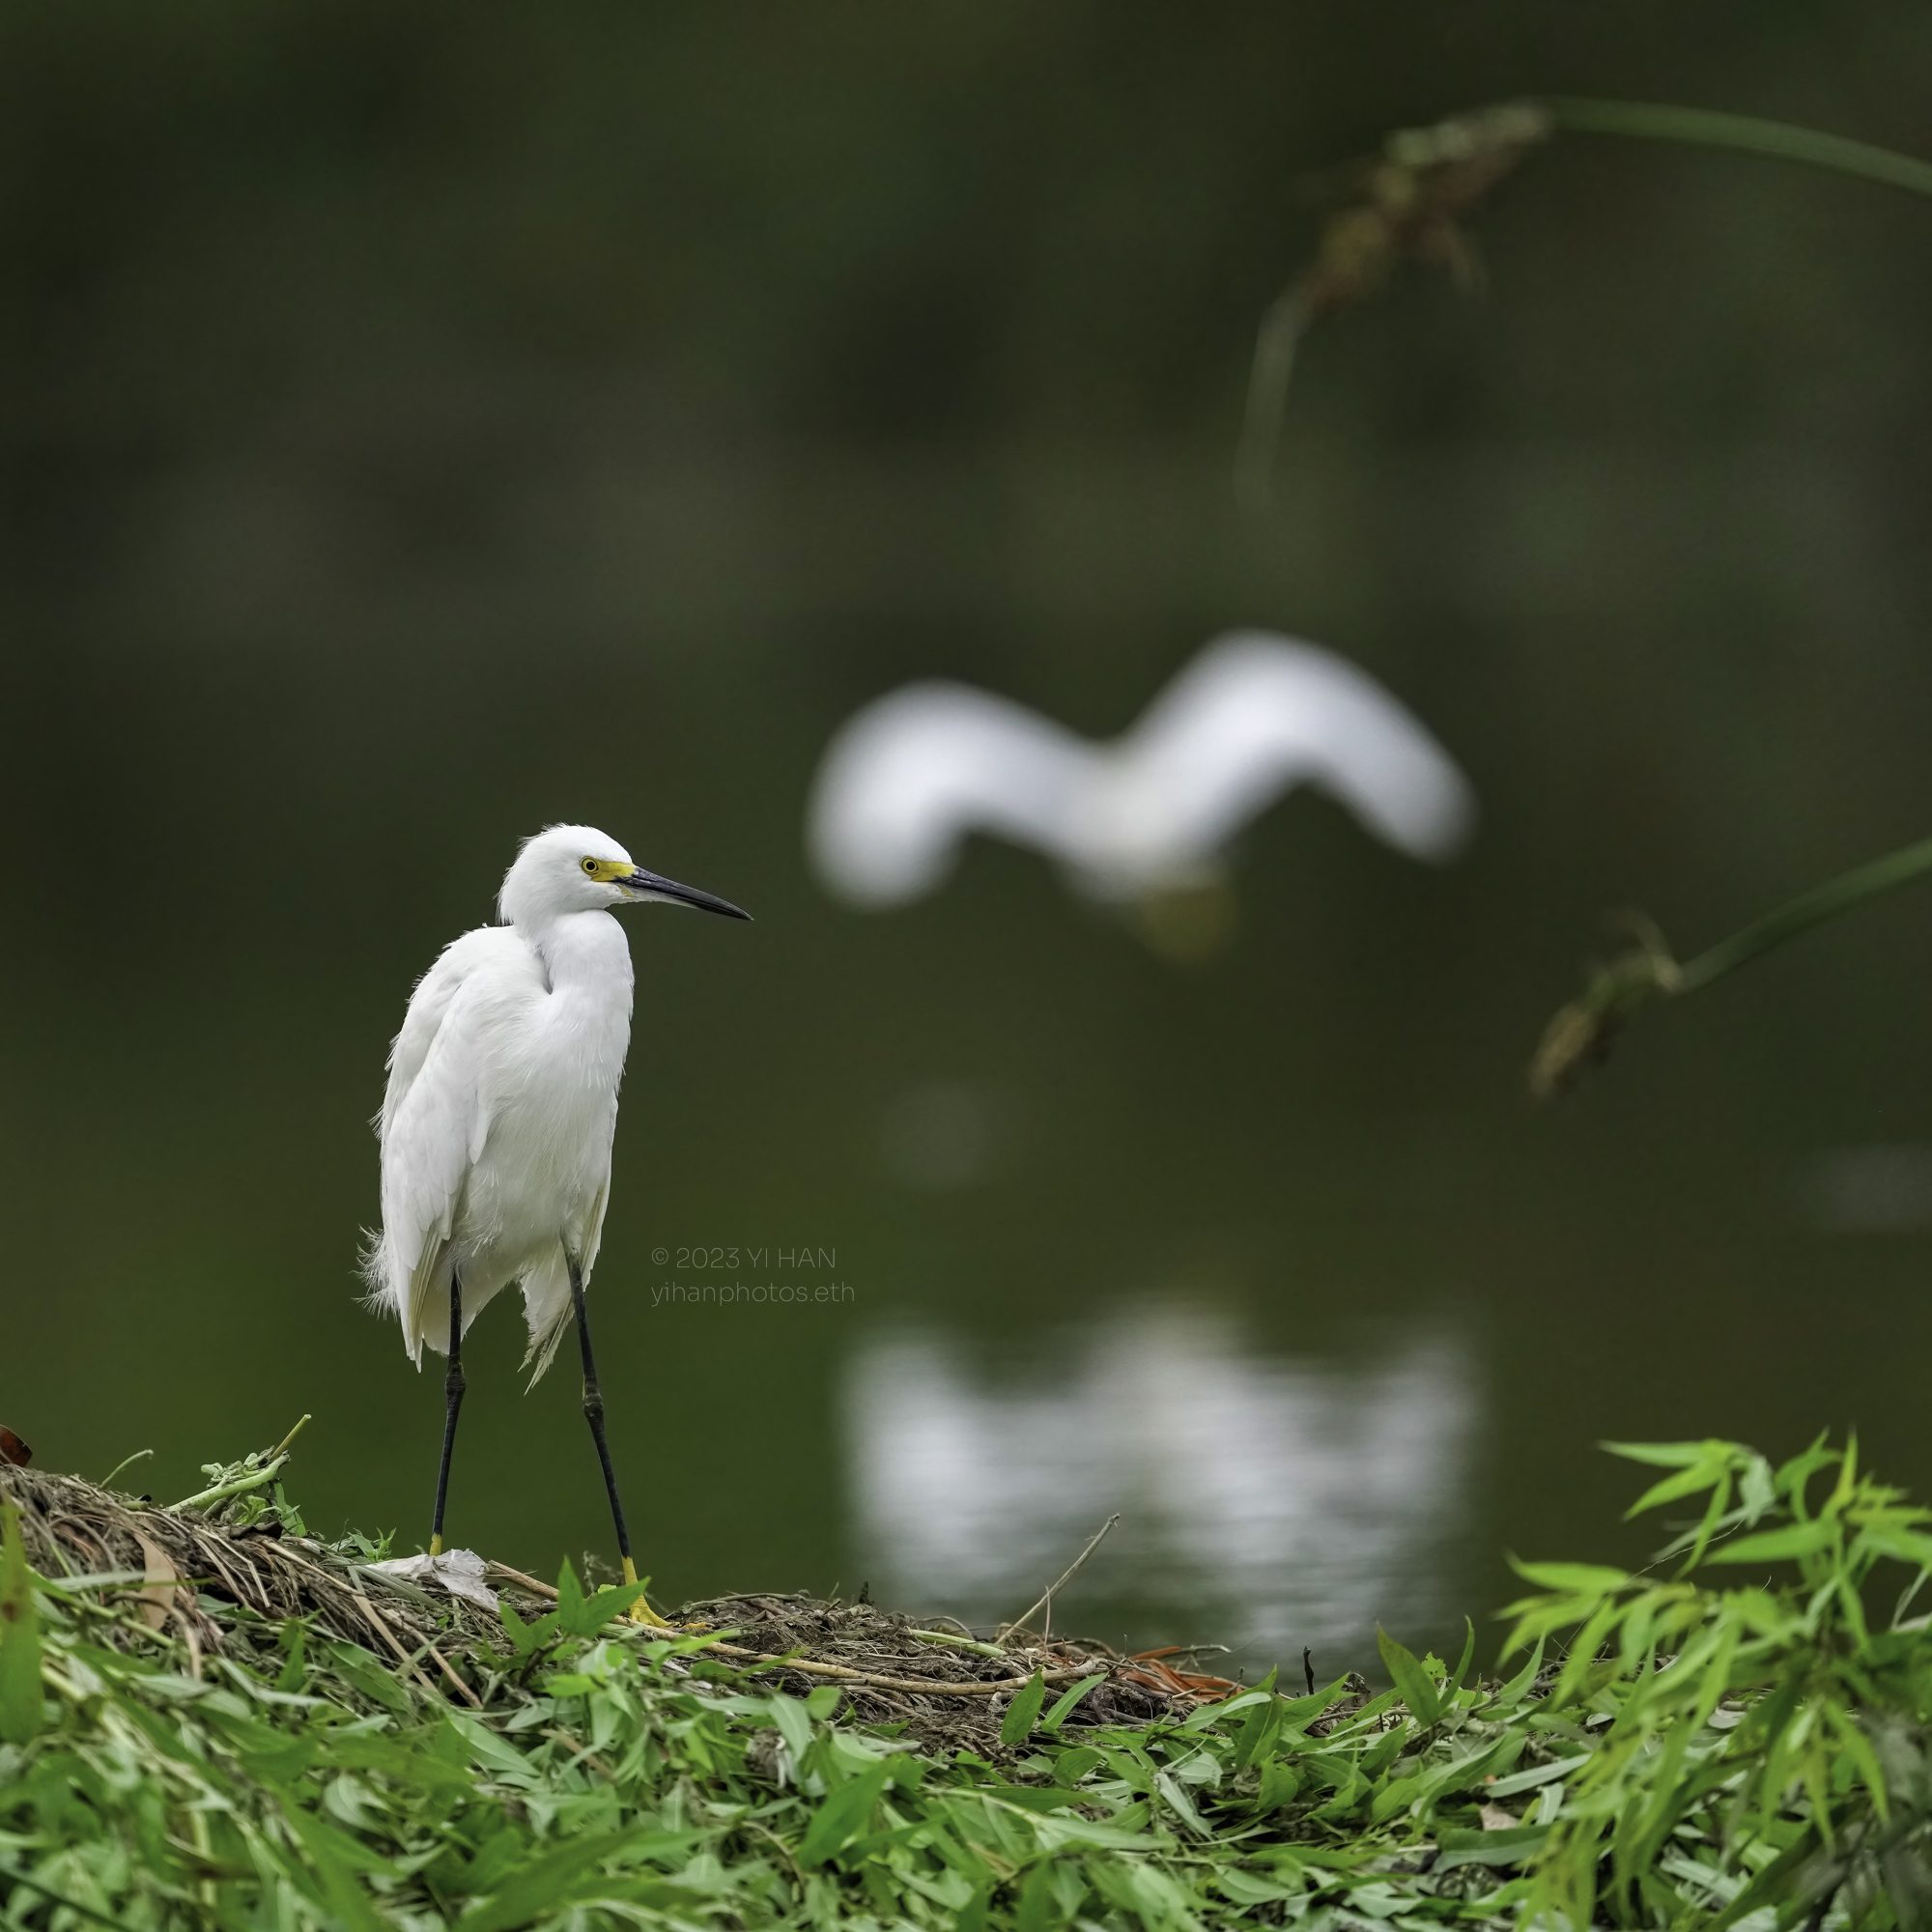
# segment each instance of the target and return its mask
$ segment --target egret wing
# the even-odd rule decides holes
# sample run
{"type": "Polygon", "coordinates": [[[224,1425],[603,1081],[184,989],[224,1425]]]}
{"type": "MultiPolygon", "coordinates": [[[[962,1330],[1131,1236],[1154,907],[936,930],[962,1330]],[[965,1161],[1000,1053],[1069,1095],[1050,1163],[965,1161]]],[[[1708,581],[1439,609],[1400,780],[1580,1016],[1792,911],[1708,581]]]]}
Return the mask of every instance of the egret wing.
{"type": "Polygon", "coordinates": [[[1117,750],[1138,791],[1154,801],[1170,852],[1207,858],[1276,798],[1298,783],[1311,782],[1333,795],[1386,841],[1417,858],[1444,859],[1461,843],[1473,817],[1473,796],[1460,769],[1424,726],[1377,681],[1332,653],[1271,633],[1235,633],[1213,641],[1160,696],[1117,750]]]}
{"type": "Polygon", "coordinates": [[[952,682],[930,681],[908,686],[866,707],[842,727],[826,753],[814,788],[809,828],[812,855],[823,877],[838,894],[860,903],[885,905],[915,898],[941,881],[968,832],[985,830],[1066,858],[1077,820],[1076,800],[1094,770],[1094,749],[1066,729],[1009,700],[952,682]]]}
{"type": "Polygon", "coordinates": [[[378,1129],[385,1146],[395,1114],[422,1070],[453,998],[476,970],[497,954],[507,932],[501,927],[478,927],[451,942],[413,988],[403,1025],[391,1045],[388,1061],[388,1081],[378,1129]]]}
{"type": "Polygon", "coordinates": [[[516,938],[505,928],[480,928],[452,943],[417,986],[392,1050],[390,1078],[381,1122],[384,1226],[377,1289],[400,1316],[412,1359],[419,1359],[422,1339],[436,1312],[427,1306],[470,1169],[480,1154],[490,1126],[482,1070],[487,969],[516,938]]]}

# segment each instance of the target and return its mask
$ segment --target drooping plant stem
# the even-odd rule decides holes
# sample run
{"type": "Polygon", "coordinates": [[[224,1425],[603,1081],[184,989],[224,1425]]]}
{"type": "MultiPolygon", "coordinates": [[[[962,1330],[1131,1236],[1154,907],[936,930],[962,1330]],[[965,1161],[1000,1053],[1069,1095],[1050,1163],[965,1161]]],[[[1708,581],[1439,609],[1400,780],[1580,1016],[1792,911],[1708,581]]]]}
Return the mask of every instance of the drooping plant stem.
{"type": "Polygon", "coordinates": [[[1794,899],[1696,955],[1680,968],[1677,992],[1689,992],[1706,986],[1813,926],[1932,871],[1932,838],[1926,838],[1866,863],[1794,899]]]}
{"type": "Polygon", "coordinates": [[[1429,128],[1400,129],[1387,136],[1378,155],[1356,168],[1352,199],[1329,218],[1310,265],[1268,307],[1259,327],[1235,469],[1235,492],[1240,509],[1255,514],[1267,507],[1289,388],[1300,342],[1320,318],[1375,295],[1406,257],[1434,262],[1469,280],[1471,257],[1461,225],[1531,150],[1563,132],[1667,142],[1783,160],[1932,197],[1932,162],[1816,129],[1725,111],[1614,99],[1553,98],[1503,103],[1454,115],[1429,128]]]}
{"type": "Polygon", "coordinates": [[[1558,129],[1662,141],[1752,154],[1825,169],[1932,197],[1932,163],[1881,147],[1798,126],[1730,112],[1611,99],[1556,97],[1542,102],[1558,129]]]}
{"type": "Polygon", "coordinates": [[[1530,1067],[1530,1088],[1538,1098],[1548,1099],[1568,1089],[1589,1065],[1603,1061],[1621,1027],[1647,1004],[1704,988],[1810,929],[1932,871],[1932,839],[1927,838],[1858,867],[1791,900],[1681,964],[1650,923],[1638,921],[1638,945],[1594,974],[1582,996],[1560,1009],[1548,1024],[1530,1067]]]}

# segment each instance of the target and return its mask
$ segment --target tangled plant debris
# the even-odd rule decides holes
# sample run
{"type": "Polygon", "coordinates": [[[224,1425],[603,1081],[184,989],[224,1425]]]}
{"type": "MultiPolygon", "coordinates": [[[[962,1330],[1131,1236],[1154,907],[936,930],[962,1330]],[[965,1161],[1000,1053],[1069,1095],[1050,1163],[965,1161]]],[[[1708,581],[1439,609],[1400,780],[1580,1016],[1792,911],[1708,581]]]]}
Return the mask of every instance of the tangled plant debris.
{"type": "Polygon", "coordinates": [[[1624,1450],[1664,1472],[1639,1508],[1703,1498],[1701,1514],[1646,1573],[1570,1563],[1521,1566],[1539,1593],[1517,1606],[1507,1680],[1477,1677],[1473,1630],[1454,1668],[1381,1637],[1386,1691],[1349,1677],[1293,1697],[1269,1679],[1250,1689],[1015,1631],[995,1643],[859,1606],[756,1593],[690,1605],[670,1634],[629,1622],[630,1588],[585,1592],[567,1567],[553,1587],[496,1565],[500,1609],[379,1578],[387,1550],[362,1537],[327,1545],[290,1528],[270,1484],[196,1509],[155,1510],[71,1478],[0,1470],[0,1894],[10,1925],[311,1928],[873,1925],[1168,1928],[1295,1922],[1317,1932],[1375,1924],[1647,1924],[1918,1928],[1932,1898],[1932,1783],[1926,1748],[1932,1640],[1911,1599],[1932,1569],[1931,1520],[1822,1441],[1783,1467],[1723,1441],[1624,1450]],[[1885,1565],[1907,1586],[1889,1621],[1865,1612],[1885,1565]],[[224,1521],[251,1494],[278,1504],[273,1520],[224,1521]],[[1697,1580],[1720,1564],[1741,1587],[1697,1580]]]}

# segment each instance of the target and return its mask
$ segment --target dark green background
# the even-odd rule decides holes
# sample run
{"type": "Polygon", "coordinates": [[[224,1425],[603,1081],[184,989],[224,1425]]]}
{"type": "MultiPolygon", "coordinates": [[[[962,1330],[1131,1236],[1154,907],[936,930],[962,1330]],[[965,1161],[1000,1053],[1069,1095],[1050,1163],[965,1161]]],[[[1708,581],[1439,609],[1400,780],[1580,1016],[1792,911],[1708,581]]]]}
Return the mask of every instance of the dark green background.
{"type": "MultiPolygon", "coordinates": [[[[462,7],[0,6],[0,591],[6,649],[0,1160],[8,1256],[0,1410],[49,1464],[98,1475],[144,1445],[162,1498],[313,1409],[297,1488],[314,1521],[424,1529],[440,1401],[355,1300],[357,1230],[377,1213],[372,1114],[407,988],[445,940],[485,915],[517,837],[556,818],[602,824],[649,865],[750,906],[754,926],[634,915],[640,1003],[596,1302],[616,1439],[647,1561],[671,1598],[734,1585],[855,1586],[837,1393],[848,1351],[878,1324],[914,1319],[1010,1356],[1140,1294],[1208,1298],[1263,1356],[1350,1360],[1446,1325],[1477,1351],[1486,1415],[1451,1600],[1482,1611],[1509,1590],[1499,1552],[1606,1556],[1646,1547],[1613,1520],[1632,1485],[1594,1439],[1737,1434],[1777,1453],[1848,1422],[1894,1476],[1928,1489],[1926,1236],[1829,1236],[1803,1224],[1796,1179],[1822,1149],[1927,1138],[1932,896],[1905,895],[1652,1024],[1573,1107],[1532,1115],[1520,1068],[1609,908],[1639,901],[1687,950],[1929,823],[1932,205],[1773,163],[1575,136],[1534,158],[1479,219],[1490,292],[1468,300],[1422,271],[1312,339],[1296,376],[1276,513],[1244,526],[1227,484],[1255,319],[1310,248],[1321,213],[1297,185],[1400,126],[1524,90],[1619,95],[1760,112],[1931,154],[1932,15],[1912,5],[966,5],[462,7]],[[1416,869],[1308,797],[1261,821],[1239,853],[1240,938],[1214,965],[1179,972],[1073,901],[1034,856],[981,846],[941,896],[887,918],[838,910],[805,872],[801,808],[818,751],[855,705],[911,675],[969,676],[1097,734],[1119,730],[1210,633],[1278,625],[1343,650],[1399,690],[1471,771],[1486,816],[1463,864],[1416,869]],[[835,1247],[855,1306],[789,1315],[650,1309],[651,1247],[716,1240],[835,1247]],[[1014,1096],[1022,1127],[985,1186],[921,1195],[880,1164],[880,1117],[926,1079],[986,1080],[1014,1096]]],[[[570,1373],[520,1395],[508,1304],[477,1330],[452,1530],[539,1569],[607,1537],[570,1373]]]]}

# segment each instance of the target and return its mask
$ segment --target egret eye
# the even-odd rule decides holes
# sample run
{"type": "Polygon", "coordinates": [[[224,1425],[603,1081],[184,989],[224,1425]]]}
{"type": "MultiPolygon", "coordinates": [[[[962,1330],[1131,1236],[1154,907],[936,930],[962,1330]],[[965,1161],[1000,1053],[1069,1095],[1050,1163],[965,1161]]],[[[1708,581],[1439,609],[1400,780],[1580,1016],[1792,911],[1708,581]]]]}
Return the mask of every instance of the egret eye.
{"type": "Polygon", "coordinates": [[[586,874],[594,875],[596,870],[596,863],[593,859],[586,857],[582,862],[582,868],[586,874]]]}

